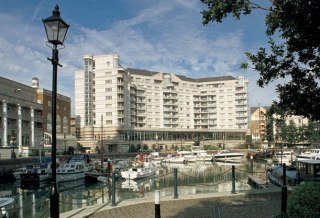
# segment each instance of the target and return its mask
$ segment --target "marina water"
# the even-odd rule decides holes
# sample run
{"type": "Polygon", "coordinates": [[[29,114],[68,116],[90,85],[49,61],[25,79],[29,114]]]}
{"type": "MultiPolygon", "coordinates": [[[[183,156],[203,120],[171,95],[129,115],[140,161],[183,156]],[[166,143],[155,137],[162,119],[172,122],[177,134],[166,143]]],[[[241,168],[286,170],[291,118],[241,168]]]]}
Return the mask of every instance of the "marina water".
{"type": "MultiPolygon", "coordinates": [[[[221,162],[201,162],[186,164],[163,164],[158,166],[157,175],[136,181],[120,179],[116,181],[116,202],[129,199],[142,198],[154,198],[154,189],[159,188],[162,196],[174,196],[174,183],[173,174],[174,168],[177,168],[178,174],[178,196],[191,194],[206,193],[231,192],[232,186],[232,176],[231,167],[235,164],[236,181],[236,192],[251,189],[247,182],[248,174],[258,174],[258,176],[265,178],[265,171],[267,167],[265,163],[257,162],[251,160],[238,164],[225,163],[221,162]]],[[[12,184],[0,185],[0,197],[13,197],[15,200],[15,204],[6,210],[10,217],[32,218],[35,217],[50,217],[50,183],[43,183],[38,188],[21,187],[20,182],[12,184]]],[[[87,206],[105,203],[111,203],[111,183],[105,183],[85,184],[83,179],[78,181],[58,183],[59,191],[60,213],[87,206]]]]}

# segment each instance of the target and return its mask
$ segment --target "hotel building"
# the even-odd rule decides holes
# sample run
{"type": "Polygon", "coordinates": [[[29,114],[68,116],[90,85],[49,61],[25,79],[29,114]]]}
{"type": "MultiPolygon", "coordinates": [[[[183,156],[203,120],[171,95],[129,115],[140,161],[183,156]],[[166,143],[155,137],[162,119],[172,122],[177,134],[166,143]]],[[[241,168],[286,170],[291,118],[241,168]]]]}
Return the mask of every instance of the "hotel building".
{"type": "Polygon", "coordinates": [[[119,55],[104,55],[100,56],[84,55],[84,69],[75,72],[75,115],[80,118],[80,138],[79,143],[86,147],[95,148],[101,138],[106,151],[127,151],[129,147],[140,145],[153,150],[155,146],[161,149],[166,149],[176,145],[181,146],[195,144],[236,145],[244,142],[248,127],[248,82],[242,77],[235,78],[231,76],[210,77],[197,79],[171,73],[156,72],[122,67],[119,63],[119,55]]]}

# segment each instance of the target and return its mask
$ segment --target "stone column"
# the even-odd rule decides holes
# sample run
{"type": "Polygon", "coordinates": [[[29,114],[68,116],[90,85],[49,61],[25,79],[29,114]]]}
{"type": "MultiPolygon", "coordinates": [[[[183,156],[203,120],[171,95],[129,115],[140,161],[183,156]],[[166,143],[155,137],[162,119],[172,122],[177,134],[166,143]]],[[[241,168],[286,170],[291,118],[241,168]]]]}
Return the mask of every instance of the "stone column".
{"type": "Polygon", "coordinates": [[[2,136],[3,140],[2,145],[4,147],[8,146],[7,141],[7,104],[4,99],[3,104],[3,138],[2,136]]]}
{"type": "Polygon", "coordinates": [[[35,133],[34,124],[34,108],[32,107],[30,108],[31,112],[30,115],[31,113],[31,122],[30,120],[31,126],[30,124],[31,132],[31,145],[32,147],[35,146],[34,137],[35,133]]]}

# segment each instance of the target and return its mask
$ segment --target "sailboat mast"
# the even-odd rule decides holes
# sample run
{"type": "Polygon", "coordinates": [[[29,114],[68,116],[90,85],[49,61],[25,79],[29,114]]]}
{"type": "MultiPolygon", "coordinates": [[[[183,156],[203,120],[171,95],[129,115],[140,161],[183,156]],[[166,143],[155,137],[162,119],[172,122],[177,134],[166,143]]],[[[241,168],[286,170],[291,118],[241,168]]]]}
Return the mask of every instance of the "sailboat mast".
{"type": "Polygon", "coordinates": [[[100,144],[101,142],[100,147],[101,161],[101,168],[103,168],[103,155],[104,151],[103,144],[103,113],[101,116],[101,128],[100,139],[101,137],[100,144]]]}

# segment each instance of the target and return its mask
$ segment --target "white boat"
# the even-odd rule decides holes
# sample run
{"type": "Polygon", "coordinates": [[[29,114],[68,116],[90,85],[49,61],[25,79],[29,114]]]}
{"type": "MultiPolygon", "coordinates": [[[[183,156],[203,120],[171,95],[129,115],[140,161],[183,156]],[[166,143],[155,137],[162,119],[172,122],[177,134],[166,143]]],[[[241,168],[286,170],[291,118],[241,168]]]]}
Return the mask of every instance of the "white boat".
{"type": "Polygon", "coordinates": [[[239,152],[234,152],[227,150],[222,150],[217,153],[218,154],[213,155],[213,159],[216,161],[234,162],[239,162],[244,160],[245,153],[239,152]]]}
{"type": "Polygon", "coordinates": [[[150,156],[150,157],[155,163],[160,164],[161,164],[164,158],[160,156],[159,152],[151,152],[149,156],[150,156]]]}
{"type": "Polygon", "coordinates": [[[209,161],[213,161],[213,155],[208,154],[205,150],[192,150],[192,152],[196,157],[196,161],[203,161],[201,162],[209,161]]]}
{"type": "Polygon", "coordinates": [[[295,158],[294,152],[292,151],[278,151],[280,152],[276,152],[272,157],[272,159],[274,162],[281,163],[286,163],[288,164],[292,162],[295,158]]]}
{"type": "Polygon", "coordinates": [[[121,174],[121,176],[126,179],[138,179],[148,177],[153,175],[156,174],[157,169],[157,165],[154,162],[147,158],[145,158],[145,160],[140,168],[139,166],[137,167],[130,168],[126,171],[122,171],[121,174]]]}
{"type": "Polygon", "coordinates": [[[168,156],[163,159],[162,163],[170,164],[171,163],[186,164],[188,161],[186,157],[181,155],[173,155],[169,154],[168,156]]]}
{"type": "Polygon", "coordinates": [[[128,169],[129,165],[129,161],[126,159],[114,159],[112,162],[112,168],[117,171],[120,172],[124,170],[128,169]]]}
{"type": "Polygon", "coordinates": [[[195,162],[197,161],[197,155],[194,154],[190,151],[178,151],[177,154],[184,157],[185,159],[188,163],[195,162]]]}
{"type": "Polygon", "coordinates": [[[67,163],[63,166],[58,168],[56,172],[57,181],[61,182],[68,181],[72,181],[82,179],[86,178],[85,177],[85,173],[90,171],[93,170],[88,163],[88,159],[84,155],[80,155],[78,156],[74,156],[70,159],[68,163],[67,163]]]}
{"type": "Polygon", "coordinates": [[[301,154],[296,155],[296,160],[298,161],[302,160],[315,159],[320,159],[320,149],[310,149],[305,151],[300,153],[301,154]]]}

